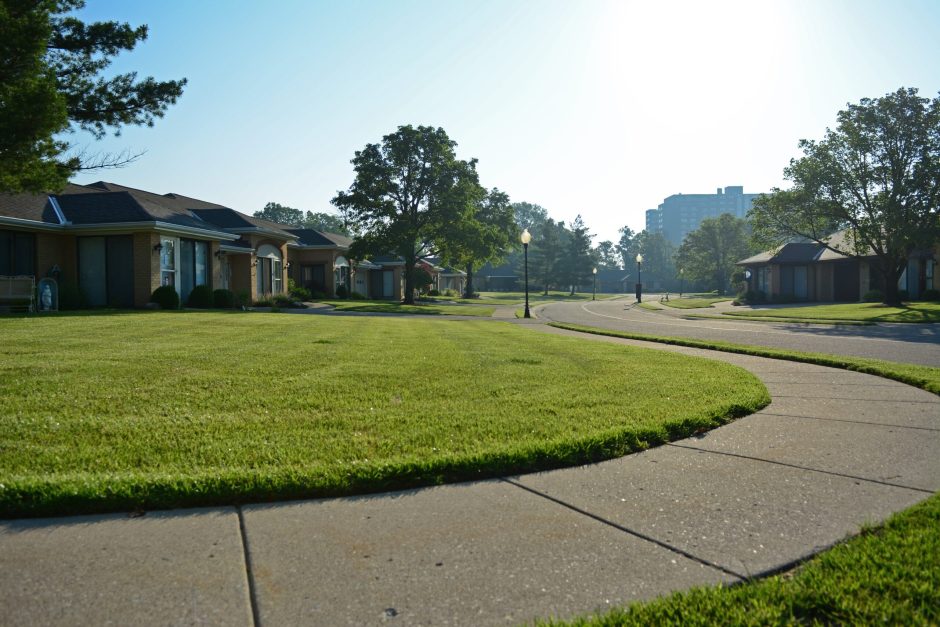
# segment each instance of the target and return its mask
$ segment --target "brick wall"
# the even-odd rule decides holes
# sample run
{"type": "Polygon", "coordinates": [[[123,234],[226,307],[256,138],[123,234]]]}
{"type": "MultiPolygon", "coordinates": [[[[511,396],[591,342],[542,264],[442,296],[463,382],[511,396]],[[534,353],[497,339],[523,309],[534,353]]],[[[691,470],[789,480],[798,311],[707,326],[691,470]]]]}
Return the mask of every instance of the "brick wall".
{"type": "Polygon", "coordinates": [[[134,306],[143,308],[150,301],[150,297],[154,290],[160,286],[160,255],[153,249],[160,241],[160,235],[155,232],[139,232],[133,234],[134,306]]]}

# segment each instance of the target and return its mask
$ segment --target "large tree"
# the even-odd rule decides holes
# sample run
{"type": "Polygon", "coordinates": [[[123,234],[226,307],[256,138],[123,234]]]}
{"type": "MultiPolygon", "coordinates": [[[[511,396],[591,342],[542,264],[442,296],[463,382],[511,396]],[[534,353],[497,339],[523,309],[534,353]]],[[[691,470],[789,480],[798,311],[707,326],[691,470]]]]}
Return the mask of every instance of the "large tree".
{"type": "Polygon", "coordinates": [[[467,275],[464,298],[472,298],[474,293],[473,281],[475,268],[488,262],[496,262],[503,258],[517,240],[519,231],[514,218],[513,206],[509,202],[509,195],[495,188],[480,197],[472,206],[472,212],[467,214],[464,220],[452,222],[446,236],[438,241],[442,258],[448,263],[465,269],[467,275]]]}
{"type": "Polygon", "coordinates": [[[635,249],[634,239],[636,235],[630,227],[624,226],[619,231],[620,237],[616,246],[617,254],[621,257],[622,267],[626,269],[631,267],[634,262],[636,252],[635,249]]]}
{"type": "Polygon", "coordinates": [[[611,240],[606,240],[599,243],[596,247],[594,252],[594,256],[600,266],[606,269],[620,269],[622,260],[617,251],[616,247],[611,240]]]}
{"type": "Polygon", "coordinates": [[[69,13],[84,7],[84,0],[0,0],[0,192],[45,191],[62,188],[72,174],[81,169],[118,166],[134,158],[125,155],[88,157],[61,138],[65,132],[83,130],[100,140],[110,129],[117,135],[124,125],[152,125],[182,93],[186,80],[158,82],[150,76],[139,81],[136,72],[103,75],[115,56],[134,47],[148,37],[147,25],[132,27],[127,23],[109,22],[86,23],[69,13]]]}
{"type": "Polygon", "coordinates": [[[253,213],[254,217],[265,219],[274,222],[285,225],[301,227],[303,223],[303,212],[298,209],[282,205],[275,202],[268,202],[262,209],[253,213]]]}
{"type": "Polygon", "coordinates": [[[735,269],[736,262],[751,255],[754,251],[747,222],[730,214],[722,214],[717,218],[705,218],[700,224],[698,229],[687,234],[675,257],[676,264],[683,270],[683,275],[686,280],[699,281],[709,287],[723,293],[729,289],[731,277],[735,269]]]}
{"type": "Polygon", "coordinates": [[[557,274],[562,284],[569,286],[570,294],[574,295],[576,287],[590,280],[595,262],[591,246],[591,242],[593,235],[588,232],[588,228],[579,214],[568,231],[568,236],[563,243],[561,260],[557,274]]]}
{"type": "Polygon", "coordinates": [[[540,282],[543,287],[544,294],[547,295],[550,287],[558,285],[557,275],[563,258],[563,245],[567,238],[567,232],[563,222],[556,222],[549,217],[543,224],[539,238],[532,240],[530,254],[530,269],[533,282],[540,282]]]}
{"type": "Polygon", "coordinates": [[[882,277],[885,303],[898,304],[899,298],[897,284],[911,254],[916,250],[930,248],[940,237],[940,99],[919,98],[917,89],[901,88],[880,98],[863,100],[838,113],[836,129],[827,129],[822,141],[802,140],[798,143],[805,156],[792,160],[783,173],[793,186],[787,190],[774,189],[771,194],[758,197],[749,215],[757,237],[765,246],[776,246],[797,238],[816,242],[850,257],[874,257],[874,266],[882,277]],[[844,230],[846,237],[830,239],[833,231],[844,230]]]}
{"type": "Polygon", "coordinates": [[[526,202],[517,202],[512,204],[515,220],[520,230],[528,230],[533,239],[538,239],[541,235],[541,230],[543,226],[548,219],[548,213],[546,209],[537,204],[526,202]]]}
{"type": "Polygon", "coordinates": [[[400,126],[396,132],[383,137],[381,144],[367,144],[363,150],[357,151],[351,162],[356,172],[355,180],[347,191],[339,191],[332,201],[357,234],[350,254],[355,257],[393,252],[405,260],[405,303],[414,303],[414,269],[418,259],[437,253],[455,224],[472,218],[480,187],[476,170],[476,160],[465,161],[455,158],[455,144],[441,128],[400,126]]]}
{"type": "Polygon", "coordinates": [[[349,235],[349,232],[341,217],[330,213],[305,211],[281,205],[275,202],[268,202],[264,208],[253,213],[254,217],[258,217],[286,225],[345,235],[349,235]]]}

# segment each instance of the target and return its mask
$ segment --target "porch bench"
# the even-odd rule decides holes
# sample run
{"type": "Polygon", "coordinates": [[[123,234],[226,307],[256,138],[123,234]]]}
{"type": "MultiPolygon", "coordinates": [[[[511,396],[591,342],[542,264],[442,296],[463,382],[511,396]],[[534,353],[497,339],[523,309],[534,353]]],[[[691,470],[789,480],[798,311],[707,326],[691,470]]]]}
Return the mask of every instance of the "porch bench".
{"type": "Polygon", "coordinates": [[[31,276],[0,276],[0,312],[26,311],[32,313],[35,309],[35,278],[31,276]]]}

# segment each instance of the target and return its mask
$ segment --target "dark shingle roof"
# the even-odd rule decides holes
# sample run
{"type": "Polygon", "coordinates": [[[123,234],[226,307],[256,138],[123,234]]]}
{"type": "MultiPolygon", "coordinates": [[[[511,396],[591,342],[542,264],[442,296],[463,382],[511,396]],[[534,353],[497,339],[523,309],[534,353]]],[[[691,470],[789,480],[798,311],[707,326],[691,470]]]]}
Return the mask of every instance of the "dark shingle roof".
{"type": "MultiPolygon", "coordinates": [[[[49,200],[49,194],[45,193],[39,194],[22,193],[24,194],[0,194],[0,216],[22,219],[51,224],[59,224],[59,220],[49,200]]],[[[70,194],[93,193],[97,191],[86,187],[69,183],[62,191],[61,194],[70,194]]]]}
{"type": "Polygon", "coordinates": [[[285,229],[292,234],[297,236],[301,245],[314,246],[335,246],[348,248],[352,244],[352,239],[343,235],[310,229],[294,228],[285,229]]]}

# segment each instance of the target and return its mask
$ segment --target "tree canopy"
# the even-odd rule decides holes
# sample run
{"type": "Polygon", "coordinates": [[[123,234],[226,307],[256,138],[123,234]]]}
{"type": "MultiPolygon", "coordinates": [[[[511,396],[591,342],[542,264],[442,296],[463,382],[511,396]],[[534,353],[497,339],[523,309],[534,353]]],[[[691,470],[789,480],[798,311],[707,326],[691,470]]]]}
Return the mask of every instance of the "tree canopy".
{"type": "Polygon", "coordinates": [[[885,303],[899,303],[897,284],[911,254],[934,244],[940,236],[940,98],[919,98],[917,89],[903,88],[879,98],[866,98],[838,113],[836,129],[827,129],[822,141],[802,140],[798,143],[805,156],[791,161],[783,174],[793,184],[789,190],[774,189],[771,194],[757,197],[749,214],[758,240],[766,246],[776,246],[795,239],[811,240],[850,257],[874,256],[874,264],[883,281],[885,303]],[[846,238],[829,239],[831,234],[844,229],[846,238]]]}
{"type": "Polygon", "coordinates": [[[502,258],[517,239],[519,231],[515,221],[513,208],[506,193],[494,188],[472,205],[472,211],[466,215],[464,220],[452,223],[445,237],[439,239],[441,256],[449,264],[465,269],[467,275],[464,297],[471,298],[474,292],[473,279],[475,267],[491,261],[495,262],[502,258]]]}
{"type": "Polygon", "coordinates": [[[268,202],[263,209],[253,213],[254,217],[258,217],[286,225],[345,235],[350,235],[348,230],[340,217],[330,213],[305,211],[281,205],[275,202],[268,202]]]}
{"type": "Polygon", "coordinates": [[[575,292],[576,287],[590,281],[592,274],[592,269],[595,265],[595,260],[591,246],[592,234],[588,233],[588,228],[579,214],[572,223],[563,242],[560,263],[555,275],[562,284],[569,288],[572,296],[575,292]]]}
{"type": "Polygon", "coordinates": [[[716,218],[705,218],[700,224],[698,229],[687,234],[675,256],[675,262],[683,271],[684,279],[701,282],[709,289],[716,289],[723,293],[729,289],[736,262],[749,256],[754,252],[747,221],[726,213],[716,218]]]}
{"type": "Polygon", "coordinates": [[[147,25],[132,27],[127,23],[109,22],[86,23],[69,13],[84,7],[84,0],[1,0],[0,5],[0,191],[9,192],[58,190],[77,170],[119,166],[134,157],[122,156],[89,157],[73,152],[73,147],[61,138],[65,132],[83,130],[100,140],[110,129],[117,135],[124,125],[153,125],[182,94],[187,79],[160,82],[150,77],[138,80],[136,71],[104,77],[103,72],[120,52],[131,50],[148,36],[147,25]]]}
{"type": "Polygon", "coordinates": [[[440,248],[453,232],[455,223],[471,222],[481,196],[475,160],[465,161],[456,159],[455,144],[442,128],[406,125],[383,137],[381,144],[367,144],[351,161],[356,173],[354,181],[347,191],[339,191],[332,201],[358,236],[350,252],[351,256],[360,257],[391,252],[403,257],[405,264],[405,303],[413,303],[414,269],[418,259],[440,252],[440,248]]]}

